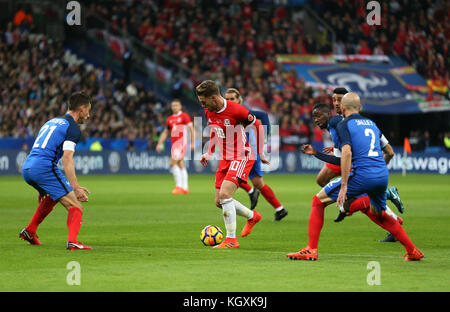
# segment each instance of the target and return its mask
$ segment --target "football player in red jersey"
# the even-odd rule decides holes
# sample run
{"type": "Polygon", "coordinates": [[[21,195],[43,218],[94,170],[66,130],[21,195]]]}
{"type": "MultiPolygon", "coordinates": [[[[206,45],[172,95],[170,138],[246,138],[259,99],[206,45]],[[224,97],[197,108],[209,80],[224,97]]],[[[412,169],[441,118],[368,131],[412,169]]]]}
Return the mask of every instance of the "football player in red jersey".
{"type": "Polygon", "coordinates": [[[193,125],[190,116],[186,113],[182,111],[182,105],[180,100],[174,99],[171,103],[172,115],[168,117],[166,124],[166,128],[162,133],[155,150],[160,154],[164,143],[168,136],[171,135],[171,152],[170,165],[172,174],[173,174],[176,186],[172,193],[173,194],[189,194],[188,181],[188,174],[185,166],[184,159],[188,143],[187,140],[187,129],[189,129],[191,134],[190,147],[192,152],[194,149],[194,143],[195,141],[193,125]]]}
{"type": "Polygon", "coordinates": [[[241,233],[242,238],[249,235],[257,222],[261,219],[261,215],[256,211],[251,210],[232,198],[240,183],[246,181],[256,158],[255,152],[250,145],[245,134],[245,127],[252,126],[256,129],[257,145],[257,151],[263,163],[269,164],[263,152],[264,138],[263,128],[259,120],[243,106],[235,102],[229,101],[222,97],[218,86],[214,81],[206,80],[199,84],[195,90],[199,100],[205,111],[205,115],[211,128],[209,147],[207,152],[201,156],[200,162],[206,166],[211,157],[217,144],[221,149],[220,163],[216,172],[215,189],[215,205],[222,209],[226,230],[226,240],[213,248],[236,248],[240,246],[236,236],[236,214],[246,217],[248,221],[241,233]]]}

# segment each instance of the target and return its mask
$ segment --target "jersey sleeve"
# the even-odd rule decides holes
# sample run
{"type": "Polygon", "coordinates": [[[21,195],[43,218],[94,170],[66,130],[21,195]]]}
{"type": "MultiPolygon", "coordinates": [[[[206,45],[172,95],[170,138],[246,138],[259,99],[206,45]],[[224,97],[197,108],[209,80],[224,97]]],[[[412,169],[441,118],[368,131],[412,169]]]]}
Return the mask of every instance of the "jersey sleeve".
{"type": "Polygon", "coordinates": [[[254,124],[256,120],[256,116],[243,106],[239,104],[237,104],[235,111],[235,119],[245,127],[249,126],[254,124]]]}
{"type": "Polygon", "coordinates": [[[75,151],[75,147],[76,145],[79,141],[81,137],[81,131],[79,127],[76,123],[70,123],[67,129],[66,137],[64,142],[63,145],[63,150],[68,150],[75,151]]]}
{"type": "Polygon", "coordinates": [[[328,124],[330,128],[336,128],[339,123],[343,120],[343,117],[341,116],[332,116],[330,119],[328,124]]]}
{"type": "Polygon", "coordinates": [[[188,125],[188,126],[192,124],[192,121],[189,115],[190,114],[184,113],[184,124],[188,125]]]}
{"type": "Polygon", "coordinates": [[[349,145],[351,145],[351,138],[350,133],[348,129],[348,123],[345,121],[341,121],[343,122],[338,123],[336,128],[337,132],[339,138],[341,143],[341,147],[348,144],[349,145]]]}
{"type": "Polygon", "coordinates": [[[267,133],[270,133],[270,122],[268,114],[266,112],[250,110],[250,111],[256,118],[260,120],[262,125],[267,127],[267,133]]]}

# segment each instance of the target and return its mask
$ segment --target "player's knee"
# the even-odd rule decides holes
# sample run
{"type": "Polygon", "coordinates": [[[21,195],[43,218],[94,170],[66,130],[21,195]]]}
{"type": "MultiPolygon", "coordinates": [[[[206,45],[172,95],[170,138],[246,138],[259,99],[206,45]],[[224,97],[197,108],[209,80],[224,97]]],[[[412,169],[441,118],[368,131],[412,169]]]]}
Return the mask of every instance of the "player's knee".
{"type": "Polygon", "coordinates": [[[255,187],[260,190],[264,187],[265,184],[262,179],[258,179],[256,180],[255,178],[255,181],[252,181],[254,186],[255,187]]]}
{"type": "Polygon", "coordinates": [[[230,192],[226,190],[220,190],[219,195],[219,202],[221,201],[232,197],[233,193],[230,192]]]}

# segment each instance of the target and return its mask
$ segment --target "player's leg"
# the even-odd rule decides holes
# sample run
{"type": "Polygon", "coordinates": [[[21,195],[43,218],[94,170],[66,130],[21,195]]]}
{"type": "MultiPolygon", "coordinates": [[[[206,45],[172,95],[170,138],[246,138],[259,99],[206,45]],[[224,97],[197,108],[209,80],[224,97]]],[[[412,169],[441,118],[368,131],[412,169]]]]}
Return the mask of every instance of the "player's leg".
{"type": "Polygon", "coordinates": [[[414,245],[407,234],[402,227],[400,223],[391,216],[385,213],[386,201],[385,196],[384,189],[380,189],[379,191],[374,191],[369,193],[370,201],[370,210],[366,211],[369,218],[381,227],[391,233],[405,248],[407,252],[404,257],[406,256],[406,261],[419,260],[424,257],[424,254],[419,250],[414,245]]]}
{"type": "MultiPolygon", "coordinates": [[[[287,257],[293,260],[318,260],[318,243],[320,235],[321,230],[323,226],[324,220],[324,210],[327,205],[331,204],[334,200],[328,196],[327,191],[331,191],[331,187],[328,187],[328,189],[323,188],[319,193],[313,196],[312,203],[312,207],[308,224],[308,235],[309,239],[307,247],[301,249],[297,252],[286,254],[287,257]]],[[[339,183],[339,188],[340,186],[340,180],[339,183]]]]}
{"type": "Polygon", "coordinates": [[[76,197],[75,192],[71,191],[60,198],[59,201],[68,211],[67,224],[68,230],[67,249],[72,250],[81,249],[88,250],[93,249],[89,246],[87,246],[79,242],[77,238],[82,222],[83,207],[76,197]]]}
{"type": "Polygon", "coordinates": [[[261,193],[268,203],[270,203],[275,210],[275,212],[274,221],[278,221],[282,220],[286,215],[287,217],[288,212],[280,202],[276,196],[273,191],[264,181],[261,172],[261,175],[257,175],[251,178],[253,184],[256,188],[260,190],[261,193]]]}
{"type": "Polygon", "coordinates": [[[184,194],[184,193],[181,186],[182,184],[181,169],[178,164],[178,161],[175,157],[174,159],[173,154],[174,152],[172,148],[172,157],[171,156],[170,163],[170,171],[172,174],[174,178],[175,183],[175,187],[172,191],[172,194],[184,194]]]}
{"type": "Polygon", "coordinates": [[[338,166],[326,163],[322,168],[318,174],[316,178],[316,182],[319,186],[323,187],[327,185],[333,178],[340,176],[340,166],[338,166]]]}
{"type": "MultiPolygon", "coordinates": [[[[220,244],[213,248],[238,248],[239,244],[236,237],[236,210],[234,201],[232,197],[237,188],[236,184],[230,181],[223,180],[222,184],[218,193],[219,201],[220,206],[221,204],[224,221],[226,232],[226,239],[220,244]]],[[[217,183],[217,177],[216,180],[217,183]]]]}
{"type": "Polygon", "coordinates": [[[178,161],[178,165],[180,169],[181,177],[181,187],[184,193],[185,194],[189,194],[188,179],[188,173],[186,168],[185,163],[183,159],[182,159],[178,161]]]}

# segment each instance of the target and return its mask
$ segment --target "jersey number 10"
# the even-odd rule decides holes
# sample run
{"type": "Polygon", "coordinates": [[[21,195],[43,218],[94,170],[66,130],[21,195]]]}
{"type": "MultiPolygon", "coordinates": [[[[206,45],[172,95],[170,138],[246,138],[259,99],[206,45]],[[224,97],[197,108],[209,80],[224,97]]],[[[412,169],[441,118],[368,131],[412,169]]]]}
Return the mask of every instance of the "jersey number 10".
{"type": "Polygon", "coordinates": [[[38,143],[41,137],[46,133],[48,129],[50,129],[47,134],[41,146],[41,148],[45,148],[52,134],[57,127],[58,126],[54,126],[44,125],[40,134],[36,139],[35,142],[32,148],[39,147],[39,143],[38,143]]]}

